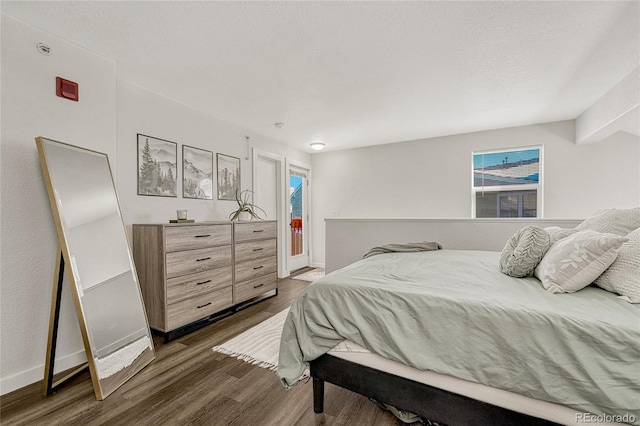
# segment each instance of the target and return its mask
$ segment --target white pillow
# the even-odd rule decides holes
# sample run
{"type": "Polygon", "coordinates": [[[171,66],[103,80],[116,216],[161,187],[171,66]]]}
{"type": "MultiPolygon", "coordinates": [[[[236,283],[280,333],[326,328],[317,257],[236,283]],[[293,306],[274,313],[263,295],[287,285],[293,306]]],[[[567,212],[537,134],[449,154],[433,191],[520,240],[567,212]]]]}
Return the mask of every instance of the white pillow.
{"type": "Polygon", "coordinates": [[[601,276],[596,279],[595,284],[606,290],[620,294],[622,299],[632,303],[640,303],[640,227],[634,231],[628,234],[629,241],[623,243],[619,250],[618,256],[614,262],[601,276]]]}
{"type": "Polygon", "coordinates": [[[534,276],[541,280],[544,288],[553,293],[570,293],[575,292],[589,285],[605,271],[615,260],[621,245],[629,239],[614,234],[602,233],[591,230],[581,230],[557,242],[550,248],[534,271],[534,276]]]}
{"type": "Polygon", "coordinates": [[[576,229],[563,228],[555,226],[553,227],[547,227],[543,229],[549,234],[550,238],[550,244],[552,245],[561,239],[565,238],[568,236],[578,232],[576,229]]]}
{"type": "Polygon", "coordinates": [[[640,227],[640,207],[626,209],[612,209],[599,211],[575,227],[576,230],[590,229],[599,232],[613,233],[622,236],[626,236],[627,234],[640,227]]]}
{"type": "Polygon", "coordinates": [[[503,249],[500,257],[499,268],[502,273],[514,277],[522,277],[531,275],[534,269],[543,257],[550,245],[550,239],[548,233],[543,229],[533,226],[526,226],[512,235],[503,249]]]}

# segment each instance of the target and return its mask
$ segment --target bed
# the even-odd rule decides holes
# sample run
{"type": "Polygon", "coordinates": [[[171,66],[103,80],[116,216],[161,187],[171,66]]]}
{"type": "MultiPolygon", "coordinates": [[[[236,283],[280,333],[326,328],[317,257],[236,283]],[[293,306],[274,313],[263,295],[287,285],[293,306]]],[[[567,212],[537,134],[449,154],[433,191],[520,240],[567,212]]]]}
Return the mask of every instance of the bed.
{"type": "Polygon", "coordinates": [[[284,326],[281,342],[278,374],[285,388],[293,386],[309,366],[314,382],[314,410],[321,413],[324,381],[330,382],[440,423],[452,425],[628,423],[640,425],[640,305],[625,302],[614,294],[592,286],[575,293],[558,295],[545,291],[535,277],[514,278],[498,272],[499,252],[464,250],[438,250],[415,253],[388,253],[364,259],[332,273],[310,285],[293,304],[284,326]]]}

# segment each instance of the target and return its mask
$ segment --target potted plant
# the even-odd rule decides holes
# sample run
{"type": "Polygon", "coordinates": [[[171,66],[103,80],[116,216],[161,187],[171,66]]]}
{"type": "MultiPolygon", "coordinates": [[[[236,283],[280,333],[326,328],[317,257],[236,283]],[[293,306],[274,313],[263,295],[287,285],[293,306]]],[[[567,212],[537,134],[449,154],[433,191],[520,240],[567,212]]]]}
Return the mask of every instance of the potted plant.
{"type": "Polygon", "coordinates": [[[258,220],[263,220],[258,214],[256,210],[260,210],[266,217],[266,212],[258,206],[250,202],[250,198],[253,193],[250,189],[246,189],[242,191],[236,191],[236,200],[238,204],[238,209],[230,214],[229,218],[233,221],[235,220],[246,221],[257,219],[258,220]]]}

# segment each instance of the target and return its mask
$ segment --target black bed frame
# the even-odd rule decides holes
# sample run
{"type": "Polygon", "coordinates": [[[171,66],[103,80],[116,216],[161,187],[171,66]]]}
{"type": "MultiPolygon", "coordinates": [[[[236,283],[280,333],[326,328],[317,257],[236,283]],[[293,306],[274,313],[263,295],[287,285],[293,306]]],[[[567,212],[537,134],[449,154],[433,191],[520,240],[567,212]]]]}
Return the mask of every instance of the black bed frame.
{"type": "Polygon", "coordinates": [[[552,422],[513,411],[417,382],[326,354],[310,362],[310,374],[313,380],[314,413],[322,413],[324,409],[324,385],[325,381],[418,415],[422,418],[451,426],[466,425],[472,426],[557,425],[552,422]]]}

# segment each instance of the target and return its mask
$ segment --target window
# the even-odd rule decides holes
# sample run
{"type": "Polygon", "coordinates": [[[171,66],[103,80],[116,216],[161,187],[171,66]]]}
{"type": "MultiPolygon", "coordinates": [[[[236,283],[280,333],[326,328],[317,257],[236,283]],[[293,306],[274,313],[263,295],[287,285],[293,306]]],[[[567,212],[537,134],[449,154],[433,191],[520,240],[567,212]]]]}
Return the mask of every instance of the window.
{"type": "Polygon", "coordinates": [[[474,152],[472,156],[472,217],[481,218],[526,217],[542,217],[542,147],[482,152],[474,152]]]}

